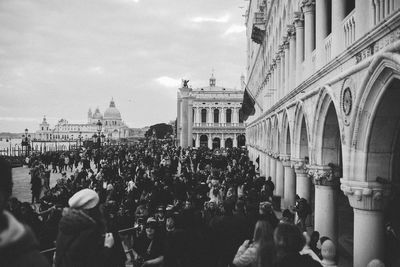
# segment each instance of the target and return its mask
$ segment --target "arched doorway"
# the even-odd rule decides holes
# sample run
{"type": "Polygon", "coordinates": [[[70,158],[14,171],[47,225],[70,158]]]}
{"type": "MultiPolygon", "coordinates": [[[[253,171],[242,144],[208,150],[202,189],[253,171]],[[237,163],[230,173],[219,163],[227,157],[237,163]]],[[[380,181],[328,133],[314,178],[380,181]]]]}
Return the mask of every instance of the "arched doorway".
{"type": "Polygon", "coordinates": [[[228,148],[232,148],[233,146],[233,142],[232,138],[227,138],[225,141],[225,147],[228,148]]]}
{"type": "Polygon", "coordinates": [[[219,149],[221,144],[221,142],[220,138],[216,137],[213,139],[212,149],[214,150],[215,149],[219,149]]]}
{"type": "Polygon", "coordinates": [[[244,135],[242,135],[244,134],[240,135],[237,137],[237,141],[238,147],[240,147],[245,146],[246,142],[246,139],[244,135]]]}
{"type": "Polygon", "coordinates": [[[206,135],[201,135],[200,138],[200,147],[208,147],[208,136],[206,135]]]}
{"type": "MultiPolygon", "coordinates": [[[[380,101],[375,110],[369,110],[373,115],[369,126],[369,137],[367,140],[366,181],[368,182],[391,185],[391,190],[387,205],[383,212],[384,216],[382,224],[376,233],[371,234],[378,239],[384,232],[384,227],[390,225],[391,231],[387,231],[387,236],[391,236],[391,238],[387,238],[385,244],[376,244],[377,253],[381,254],[384,259],[387,266],[397,266],[400,262],[400,257],[399,253],[392,253],[400,250],[398,239],[397,237],[397,243],[388,241],[393,239],[394,233],[399,237],[400,235],[400,107],[398,103],[400,103],[400,80],[396,78],[387,83],[386,89],[379,89],[383,92],[382,96],[374,96],[380,101]]],[[[358,217],[362,216],[360,212],[356,212],[358,217]]],[[[360,224],[360,218],[354,218],[360,224]]],[[[356,257],[357,250],[354,252],[356,257]]]]}

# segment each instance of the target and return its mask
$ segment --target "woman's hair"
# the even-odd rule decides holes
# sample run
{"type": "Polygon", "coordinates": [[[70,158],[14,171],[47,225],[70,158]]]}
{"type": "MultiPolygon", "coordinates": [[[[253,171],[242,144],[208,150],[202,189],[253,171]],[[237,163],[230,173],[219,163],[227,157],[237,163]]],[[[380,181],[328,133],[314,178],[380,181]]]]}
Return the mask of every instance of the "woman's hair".
{"type": "Polygon", "coordinates": [[[274,259],[275,251],[273,241],[273,228],[268,222],[263,220],[258,220],[255,226],[254,233],[253,237],[254,243],[258,243],[257,256],[257,266],[271,266],[274,259]]]}
{"type": "Polygon", "coordinates": [[[274,236],[275,246],[279,255],[297,253],[302,250],[305,244],[305,240],[299,229],[295,225],[287,224],[279,224],[274,232],[274,236]]]}

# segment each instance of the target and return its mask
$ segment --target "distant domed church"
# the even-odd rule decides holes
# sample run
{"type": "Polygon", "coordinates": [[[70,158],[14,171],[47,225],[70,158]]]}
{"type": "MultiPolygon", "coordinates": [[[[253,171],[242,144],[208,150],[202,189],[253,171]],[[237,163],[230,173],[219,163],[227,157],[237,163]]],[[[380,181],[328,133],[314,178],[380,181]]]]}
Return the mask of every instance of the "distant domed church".
{"type": "Polygon", "coordinates": [[[45,117],[44,117],[42,122],[39,126],[39,130],[35,132],[35,140],[75,140],[80,137],[84,140],[90,139],[93,135],[98,133],[97,123],[100,121],[102,125],[102,129],[101,133],[105,136],[105,139],[117,139],[129,137],[129,128],[122,120],[121,113],[116,107],[113,98],[110,102],[109,106],[103,114],[101,113],[99,108],[97,107],[93,114],[91,109],[88,110],[87,123],[83,124],[74,124],[70,123],[65,119],[60,119],[52,130],[45,117]]]}

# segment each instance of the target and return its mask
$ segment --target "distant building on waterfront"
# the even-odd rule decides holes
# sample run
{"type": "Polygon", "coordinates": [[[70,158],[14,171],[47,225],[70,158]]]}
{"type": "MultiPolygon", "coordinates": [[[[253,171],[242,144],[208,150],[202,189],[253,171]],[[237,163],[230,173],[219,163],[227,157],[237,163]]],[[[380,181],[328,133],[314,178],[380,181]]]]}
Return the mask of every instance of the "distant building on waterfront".
{"type": "Polygon", "coordinates": [[[245,126],[240,112],[242,101],[244,91],[222,87],[216,85],[216,78],[212,75],[207,86],[194,89],[188,87],[186,81],[179,90],[177,100],[177,140],[179,145],[183,147],[191,146],[196,147],[205,146],[213,149],[223,147],[232,147],[243,146],[245,143],[245,126]]]}
{"type": "Polygon", "coordinates": [[[120,111],[116,107],[114,100],[112,99],[109,106],[103,114],[100,111],[98,107],[93,114],[91,109],[89,109],[87,117],[87,123],[70,123],[65,119],[60,119],[52,129],[44,116],[44,118],[34,136],[35,140],[47,141],[56,140],[76,140],[80,137],[84,140],[92,139],[93,135],[98,133],[98,128],[97,123],[100,121],[102,125],[101,133],[105,136],[105,140],[118,140],[122,138],[128,138],[130,135],[130,130],[126,124],[122,121],[122,117],[120,111]]]}

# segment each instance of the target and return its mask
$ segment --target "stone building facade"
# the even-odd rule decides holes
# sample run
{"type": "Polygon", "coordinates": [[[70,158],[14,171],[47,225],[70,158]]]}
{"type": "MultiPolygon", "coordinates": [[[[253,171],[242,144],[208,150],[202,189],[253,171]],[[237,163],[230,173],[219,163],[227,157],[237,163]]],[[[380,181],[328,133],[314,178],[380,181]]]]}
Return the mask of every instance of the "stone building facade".
{"type": "Polygon", "coordinates": [[[276,194],[282,197],[282,204],[285,208],[294,205],[296,194],[310,201],[313,207],[313,227],[323,236],[328,236],[340,247],[344,248],[351,257],[351,265],[357,267],[366,266],[369,261],[375,258],[389,261],[385,252],[389,244],[385,242],[385,225],[390,219],[386,215],[400,182],[400,136],[399,132],[400,112],[400,0],[250,0],[246,16],[248,49],[247,82],[251,94],[257,103],[255,114],[247,119],[246,136],[251,160],[260,157],[260,171],[262,175],[271,176],[276,186],[276,194]]]}
{"type": "Polygon", "coordinates": [[[177,100],[177,136],[178,144],[183,147],[191,146],[196,147],[205,146],[211,149],[228,147],[228,148],[244,146],[245,142],[245,126],[240,113],[243,91],[216,86],[216,78],[212,75],[209,81],[209,86],[194,89],[190,88],[186,85],[179,89],[177,100]]]}
{"type": "Polygon", "coordinates": [[[88,117],[88,123],[70,123],[65,119],[60,119],[53,129],[51,128],[45,117],[39,127],[35,134],[35,140],[47,141],[56,140],[77,140],[81,136],[82,140],[86,140],[91,139],[93,135],[98,133],[98,129],[97,124],[99,120],[102,124],[102,133],[105,137],[105,139],[117,139],[129,137],[130,133],[128,126],[123,121],[120,113],[115,104],[114,100],[112,99],[109,106],[104,113],[104,116],[97,107],[94,113],[89,108],[88,117]]]}

